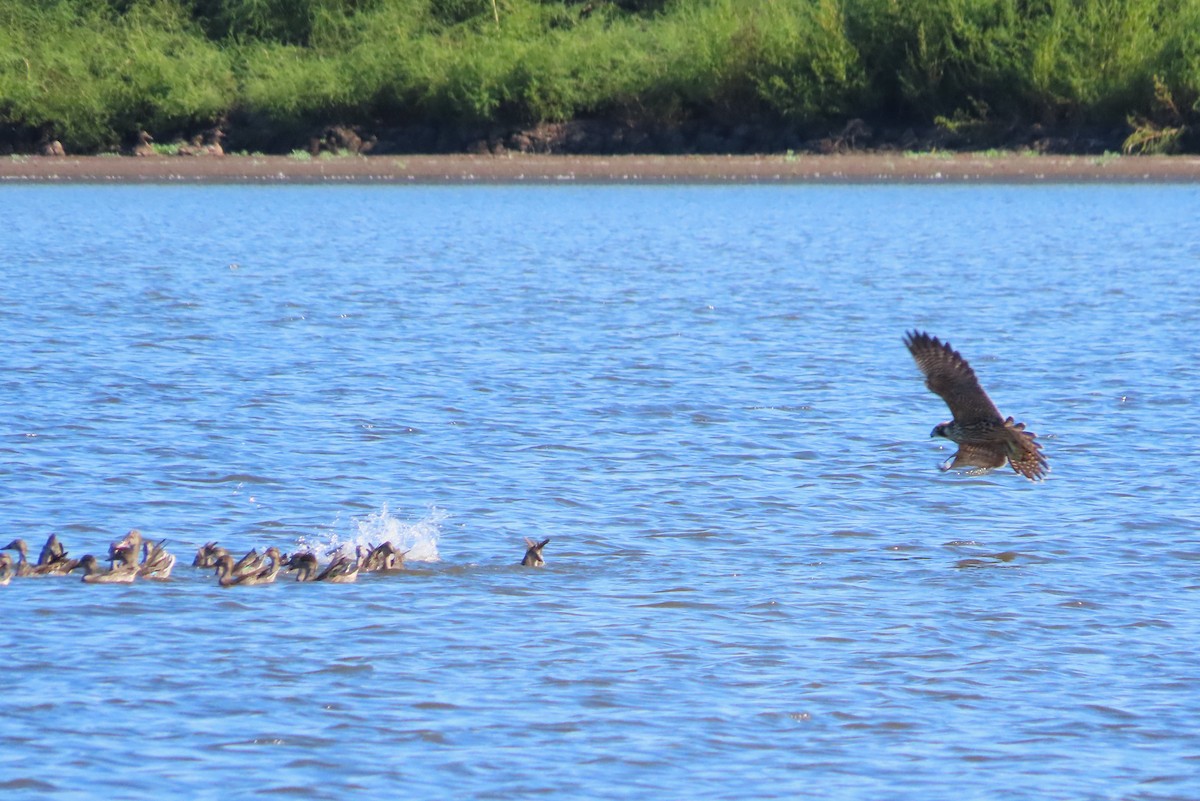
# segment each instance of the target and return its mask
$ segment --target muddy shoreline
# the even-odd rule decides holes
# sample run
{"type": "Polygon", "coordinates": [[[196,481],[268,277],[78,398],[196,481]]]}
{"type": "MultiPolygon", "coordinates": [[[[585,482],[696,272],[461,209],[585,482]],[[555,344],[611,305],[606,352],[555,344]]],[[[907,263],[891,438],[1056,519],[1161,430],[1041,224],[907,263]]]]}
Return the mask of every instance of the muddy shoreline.
{"type": "Polygon", "coordinates": [[[587,156],[512,154],[494,155],[395,155],[298,158],[290,156],[89,156],[15,156],[0,160],[0,183],[368,183],[391,184],[422,183],[471,184],[506,183],[550,184],[573,183],[1049,183],[1141,183],[1194,182],[1200,180],[1200,156],[1070,156],[993,153],[920,153],[885,152],[824,155],[692,156],[587,156]]]}

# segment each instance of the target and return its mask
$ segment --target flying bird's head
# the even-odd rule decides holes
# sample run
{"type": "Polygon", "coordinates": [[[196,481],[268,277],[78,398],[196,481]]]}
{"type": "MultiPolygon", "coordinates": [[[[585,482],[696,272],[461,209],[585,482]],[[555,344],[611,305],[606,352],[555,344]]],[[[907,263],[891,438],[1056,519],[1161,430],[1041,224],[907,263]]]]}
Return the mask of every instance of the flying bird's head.
{"type": "Polygon", "coordinates": [[[931,432],[930,437],[941,437],[949,439],[948,430],[951,424],[950,422],[943,422],[935,426],[931,432]]]}

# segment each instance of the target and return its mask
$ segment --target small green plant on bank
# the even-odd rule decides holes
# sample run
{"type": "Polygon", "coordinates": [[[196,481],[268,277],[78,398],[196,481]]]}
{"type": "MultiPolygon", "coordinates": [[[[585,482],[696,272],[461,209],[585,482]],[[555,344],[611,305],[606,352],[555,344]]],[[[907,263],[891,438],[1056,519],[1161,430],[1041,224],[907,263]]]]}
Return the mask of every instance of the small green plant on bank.
{"type": "Polygon", "coordinates": [[[1131,115],[1128,119],[1128,125],[1135,130],[1125,140],[1122,146],[1122,152],[1126,154],[1168,154],[1178,152],[1181,140],[1187,130],[1187,126],[1160,126],[1148,120],[1131,115]]]}
{"type": "Polygon", "coordinates": [[[991,117],[991,110],[987,103],[974,97],[967,98],[972,109],[957,108],[951,115],[934,115],[934,125],[946,133],[959,138],[969,146],[981,144],[1002,137],[1004,126],[997,123],[991,117]]]}
{"type": "Polygon", "coordinates": [[[312,160],[312,155],[309,151],[301,149],[293,149],[288,157],[297,161],[308,161],[312,160]]]}
{"type": "Polygon", "coordinates": [[[181,146],[180,142],[173,142],[171,143],[151,143],[151,149],[156,155],[165,156],[174,156],[179,154],[181,146]]]}
{"type": "Polygon", "coordinates": [[[1172,92],[1164,80],[1157,73],[1153,78],[1157,117],[1165,122],[1157,122],[1150,118],[1132,114],[1127,117],[1127,123],[1133,130],[1123,143],[1122,150],[1126,154],[1167,154],[1177,152],[1182,139],[1188,130],[1188,126],[1182,122],[1184,116],[1176,104],[1172,92]]]}

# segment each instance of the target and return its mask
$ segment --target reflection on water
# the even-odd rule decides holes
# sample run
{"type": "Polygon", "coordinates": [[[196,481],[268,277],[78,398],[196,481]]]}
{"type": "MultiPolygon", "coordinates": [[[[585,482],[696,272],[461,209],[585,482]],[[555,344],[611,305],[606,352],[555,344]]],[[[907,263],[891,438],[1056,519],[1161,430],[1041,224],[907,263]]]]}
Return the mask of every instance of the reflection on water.
{"type": "Polygon", "coordinates": [[[0,472],[7,531],[39,545],[54,530],[74,554],[99,553],[131,526],[168,541],[185,565],[198,545],[216,539],[231,550],[397,542],[411,569],[340,586],[294,584],[222,590],[207,573],[180,566],[169,583],[101,587],[64,579],[15,580],[0,593],[7,624],[0,645],[10,704],[0,724],[0,785],[6,798],[388,796],[644,798],[889,797],[1196,798],[1198,689],[1195,429],[1200,299],[1200,191],[1177,187],[8,187],[0,334],[5,341],[0,472]],[[997,405],[1038,432],[1053,472],[1039,485],[1004,470],[973,477],[936,470],[951,451],[927,435],[947,410],[925,387],[900,338],[911,327],[931,331],[964,352],[997,405]],[[550,540],[543,569],[520,568],[525,538],[550,540]]]}

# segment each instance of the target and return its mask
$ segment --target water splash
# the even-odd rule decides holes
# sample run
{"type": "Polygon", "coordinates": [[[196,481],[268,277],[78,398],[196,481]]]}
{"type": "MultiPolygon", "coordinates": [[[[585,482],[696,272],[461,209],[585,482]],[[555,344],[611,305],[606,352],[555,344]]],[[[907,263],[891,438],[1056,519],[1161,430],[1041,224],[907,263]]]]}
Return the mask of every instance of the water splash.
{"type": "Polygon", "coordinates": [[[414,522],[406,522],[393,515],[385,504],[381,509],[362,518],[351,518],[352,533],[344,535],[334,532],[326,540],[302,537],[297,540],[297,550],[308,550],[320,555],[336,552],[352,556],[358,546],[375,547],[389,540],[399,552],[407,552],[404,557],[406,562],[436,562],[440,560],[438,544],[441,534],[441,524],[449,516],[445,511],[436,507],[431,507],[426,517],[414,522]]]}

